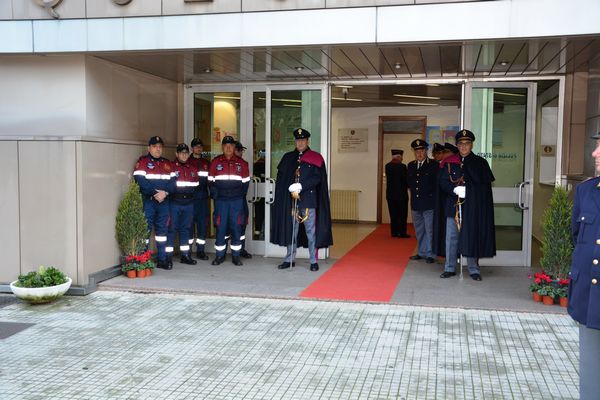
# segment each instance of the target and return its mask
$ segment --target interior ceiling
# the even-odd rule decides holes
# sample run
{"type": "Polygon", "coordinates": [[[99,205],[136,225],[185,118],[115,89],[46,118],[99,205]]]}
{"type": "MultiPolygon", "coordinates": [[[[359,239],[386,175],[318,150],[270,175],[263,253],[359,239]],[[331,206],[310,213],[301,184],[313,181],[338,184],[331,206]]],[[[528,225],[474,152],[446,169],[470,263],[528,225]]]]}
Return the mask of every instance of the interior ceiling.
{"type": "MultiPolygon", "coordinates": [[[[334,106],[374,106],[397,105],[399,101],[410,102],[412,98],[397,98],[394,85],[358,86],[347,88],[348,92],[344,97],[344,88],[334,83],[357,80],[461,78],[468,77],[538,77],[576,72],[587,71],[590,60],[600,55],[600,36],[587,37],[520,40],[506,40],[408,45],[385,45],[323,46],[279,48],[225,49],[206,51],[189,50],[185,51],[120,53],[100,53],[95,56],[167,79],[187,84],[214,83],[328,81],[334,84],[334,89],[332,94],[334,106]],[[349,99],[360,99],[369,103],[358,104],[349,99]]],[[[460,104],[460,85],[420,85],[412,88],[403,87],[403,94],[417,96],[440,97],[438,104],[460,104]]],[[[419,103],[426,102],[426,98],[417,98],[419,103]]]]}

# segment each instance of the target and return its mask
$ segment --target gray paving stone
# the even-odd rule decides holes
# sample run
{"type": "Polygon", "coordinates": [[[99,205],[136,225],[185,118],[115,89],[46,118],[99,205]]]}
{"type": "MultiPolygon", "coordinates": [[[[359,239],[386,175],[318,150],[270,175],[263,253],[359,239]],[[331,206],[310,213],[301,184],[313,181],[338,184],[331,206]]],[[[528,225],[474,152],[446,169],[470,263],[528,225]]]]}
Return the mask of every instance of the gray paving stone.
{"type": "Polygon", "coordinates": [[[525,399],[578,398],[578,334],[576,325],[566,315],[406,306],[387,304],[370,304],[167,294],[138,294],[104,291],[84,297],[66,297],[50,305],[30,306],[20,302],[0,309],[0,320],[36,324],[27,329],[0,341],[0,391],[2,399],[396,399],[525,399]]]}

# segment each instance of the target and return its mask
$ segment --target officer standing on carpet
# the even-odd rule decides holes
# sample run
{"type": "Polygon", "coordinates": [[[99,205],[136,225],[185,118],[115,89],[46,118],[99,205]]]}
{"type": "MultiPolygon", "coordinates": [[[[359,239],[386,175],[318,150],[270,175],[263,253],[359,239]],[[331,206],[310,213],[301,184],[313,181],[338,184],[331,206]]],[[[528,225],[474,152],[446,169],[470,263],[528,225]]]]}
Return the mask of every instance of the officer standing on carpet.
{"type": "Polygon", "coordinates": [[[392,160],[385,165],[386,187],[386,197],[390,218],[391,237],[407,238],[411,238],[407,233],[408,202],[407,169],[406,165],[402,163],[403,157],[403,150],[393,149],[391,150],[392,160]]]}
{"type": "Polygon", "coordinates": [[[572,215],[572,227],[573,241],[575,246],[573,254],[568,299],[568,311],[572,318],[579,323],[580,363],[580,399],[584,400],[599,399],[598,383],[600,382],[600,131],[591,138],[596,140],[595,150],[591,153],[595,160],[595,171],[596,177],[583,182],[577,185],[572,215]]]}
{"type": "Polygon", "coordinates": [[[240,239],[244,216],[244,204],[250,180],[247,164],[234,154],[236,140],[231,136],[225,136],[222,141],[223,154],[215,158],[211,163],[208,179],[211,196],[214,200],[214,222],[217,230],[216,235],[215,247],[216,255],[211,265],[218,265],[224,262],[226,247],[226,235],[230,232],[231,238],[232,261],[234,265],[243,265],[240,259],[241,243],[240,239]]]}
{"type": "Polygon", "coordinates": [[[173,169],[176,179],[176,187],[174,191],[171,195],[170,208],[170,220],[166,252],[170,267],[173,264],[171,260],[174,249],[175,235],[179,234],[180,263],[194,265],[198,262],[191,258],[190,231],[194,215],[194,196],[199,184],[197,167],[188,161],[190,157],[189,148],[185,143],[180,143],[176,149],[176,159],[172,162],[173,169]]]}
{"type": "Polygon", "coordinates": [[[435,205],[435,195],[437,183],[437,172],[439,167],[437,162],[427,157],[427,153],[428,143],[421,139],[416,139],[411,144],[416,159],[412,161],[407,165],[407,181],[411,196],[411,209],[413,222],[415,229],[418,246],[418,253],[410,257],[411,260],[418,260],[425,259],[427,263],[433,263],[435,260],[435,255],[432,248],[434,211],[435,205]]]}
{"type": "Polygon", "coordinates": [[[166,250],[169,214],[169,194],[175,190],[175,178],[170,161],[162,157],[164,142],[159,136],[154,136],[149,139],[148,146],[148,154],[140,157],[135,166],[133,174],[136,181],[140,188],[143,201],[143,208],[150,233],[154,227],[157,252],[157,267],[164,269],[172,269],[167,259],[166,250]]]}
{"type": "Polygon", "coordinates": [[[308,145],[311,132],[301,128],[293,130],[296,149],[283,155],[277,169],[277,174],[274,203],[272,207],[271,239],[272,243],[287,247],[287,253],[285,259],[277,268],[282,269],[290,268],[295,257],[297,247],[308,247],[310,259],[310,270],[315,272],[319,270],[317,249],[327,247],[333,244],[331,226],[330,206],[328,188],[326,167],[323,157],[317,152],[310,149],[308,145]]]}
{"type": "Polygon", "coordinates": [[[203,142],[198,138],[194,138],[191,143],[192,154],[187,161],[194,167],[197,172],[199,184],[194,192],[194,198],[193,202],[194,214],[190,232],[190,247],[194,242],[194,236],[196,245],[196,257],[201,260],[208,260],[208,256],[205,253],[206,236],[209,222],[209,205],[208,182],[208,174],[210,165],[209,161],[202,157],[203,149],[203,142]]]}

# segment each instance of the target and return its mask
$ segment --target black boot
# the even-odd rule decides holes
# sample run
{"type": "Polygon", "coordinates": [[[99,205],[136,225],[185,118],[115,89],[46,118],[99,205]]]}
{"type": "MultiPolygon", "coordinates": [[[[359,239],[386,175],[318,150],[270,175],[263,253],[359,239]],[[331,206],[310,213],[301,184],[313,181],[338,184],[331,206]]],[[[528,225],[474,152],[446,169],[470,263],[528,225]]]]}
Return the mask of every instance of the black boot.
{"type": "Polygon", "coordinates": [[[172,269],[173,265],[172,256],[167,256],[167,262],[168,264],[172,269]]]}
{"type": "Polygon", "coordinates": [[[192,265],[196,265],[197,263],[197,261],[193,259],[188,255],[190,254],[182,254],[181,257],[180,262],[183,264],[192,265]]]}
{"type": "Polygon", "coordinates": [[[204,251],[200,250],[197,252],[196,258],[198,258],[200,260],[208,260],[209,258],[205,253],[204,251]]]}
{"type": "Polygon", "coordinates": [[[289,266],[295,266],[295,262],[290,265],[290,263],[285,261],[281,263],[283,264],[278,265],[278,269],[286,269],[291,267],[289,266]]]}
{"type": "Polygon", "coordinates": [[[159,260],[157,263],[157,268],[159,268],[167,270],[171,270],[172,268],[172,266],[170,265],[168,260],[162,260],[164,261],[159,260]]]}
{"type": "Polygon", "coordinates": [[[310,265],[310,271],[317,271],[319,270],[319,266],[318,263],[314,263],[310,265]]]}
{"type": "Polygon", "coordinates": [[[240,252],[240,256],[247,259],[251,259],[252,257],[252,256],[247,250],[243,249],[240,252]]]}
{"type": "Polygon", "coordinates": [[[242,261],[241,261],[239,256],[232,256],[232,263],[237,266],[239,266],[243,265],[242,261]]]}
{"type": "Polygon", "coordinates": [[[222,264],[225,260],[225,258],[223,257],[215,257],[211,264],[214,265],[218,265],[222,264]]]}

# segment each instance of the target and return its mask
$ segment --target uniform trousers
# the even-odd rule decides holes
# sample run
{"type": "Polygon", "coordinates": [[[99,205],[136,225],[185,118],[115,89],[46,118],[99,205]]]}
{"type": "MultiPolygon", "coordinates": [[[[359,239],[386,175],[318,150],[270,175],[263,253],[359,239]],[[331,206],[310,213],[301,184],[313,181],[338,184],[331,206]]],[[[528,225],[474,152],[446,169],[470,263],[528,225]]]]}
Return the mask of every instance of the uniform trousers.
{"type": "Polygon", "coordinates": [[[430,257],[435,259],[435,255],[432,250],[433,228],[433,222],[434,210],[426,210],[422,211],[412,210],[413,223],[415,228],[418,245],[418,255],[425,258],[430,257]]]}
{"type": "Polygon", "coordinates": [[[143,199],[143,210],[147,222],[149,233],[151,233],[153,228],[155,232],[155,239],[157,250],[157,258],[159,262],[166,262],[166,251],[168,228],[170,209],[170,203],[167,199],[160,203],[155,200],[143,199]]]}
{"type": "Polygon", "coordinates": [[[181,255],[189,255],[190,251],[190,228],[192,225],[194,210],[194,206],[191,202],[187,204],[179,203],[175,200],[172,200],[170,206],[170,221],[168,233],[168,237],[166,250],[167,256],[172,256],[174,249],[175,236],[179,233],[179,247],[181,255]]]}
{"type": "MultiPolygon", "coordinates": [[[[313,208],[306,208],[302,209],[299,209],[298,213],[303,218],[308,215],[308,218],[303,222],[308,241],[309,256],[311,264],[317,263],[316,246],[316,210],[313,208]]],[[[297,246],[297,240],[300,223],[292,221],[294,229],[292,234],[295,239],[293,247],[291,244],[287,246],[287,252],[284,262],[292,262],[292,254],[295,261],[297,246]]]]}
{"type": "Polygon", "coordinates": [[[600,381],[600,330],[586,327],[585,325],[579,324],[580,355],[580,400],[587,400],[598,399],[600,396],[599,390],[597,385],[600,381]]]}
{"type": "Polygon", "coordinates": [[[217,259],[225,256],[226,246],[226,236],[231,235],[231,251],[233,257],[238,257],[242,248],[240,239],[241,235],[241,231],[244,214],[243,206],[244,198],[238,198],[234,199],[219,199],[215,200],[214,223],[216,227],[216,231],[215,250],[217,259]]]}
{"type": "Polygon", "coordinates": [[[190,246],[193,242],[195,232],[196,252],[203,252],[205,249],[206,237],[209,218],[209,206],[208,197],[202,198],[195,198],[193,202],[193,209],[194,214],[190,234],[191,241],[190,246]]]}
{"type": "Polygon", "coordinates": [[[389,213],[390,217],[391,236],[407,235],[408,202],[408,198],[404,199],[387,199],[389,213]]]}
{"type": "MultiPolygon", "coordinates": [[[[458,249],[459,241],[459,231],[455,219],[451,217],[446,217],[446,260],[444,268],[444,272],[455,272],[456,269],[457,259],[459,255],[458,249]]],[[[480,269],[477,258],[470,257],[466,257],[468,268],[470,275],[475,274],[480,274],[480,269]]]]}

